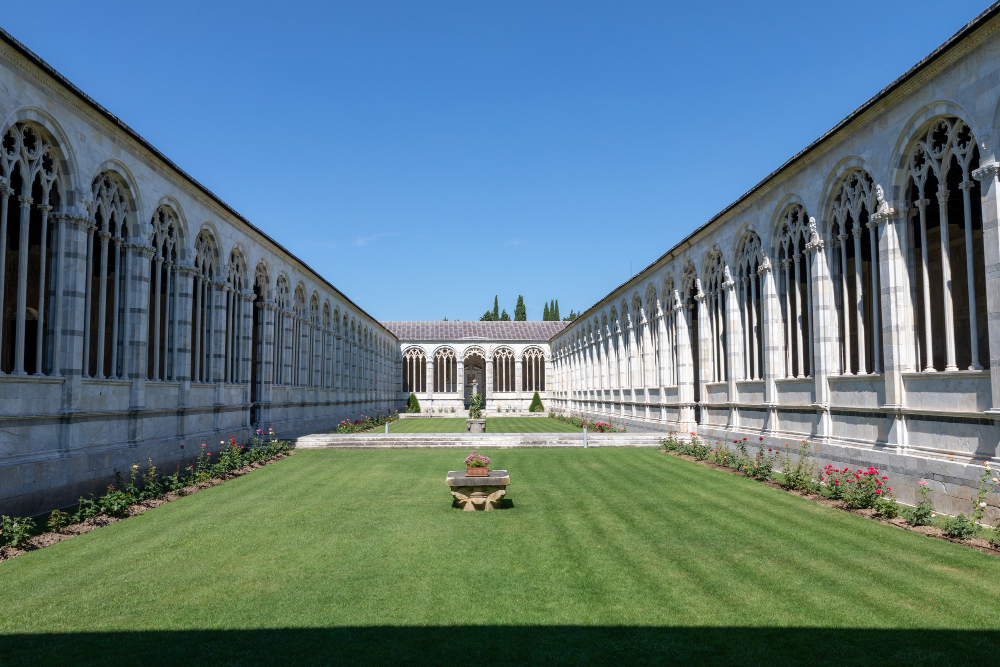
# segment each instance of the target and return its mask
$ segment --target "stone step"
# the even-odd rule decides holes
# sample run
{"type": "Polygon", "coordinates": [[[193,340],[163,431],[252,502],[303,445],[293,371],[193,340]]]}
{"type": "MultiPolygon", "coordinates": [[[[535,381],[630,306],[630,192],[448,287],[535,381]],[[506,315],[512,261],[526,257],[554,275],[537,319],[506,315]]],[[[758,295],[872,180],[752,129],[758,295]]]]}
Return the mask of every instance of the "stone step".
{"type": "MultiPolygon", "coordinates": [[[[583,433],[569,433],[543,434],[534,433],[468,434],[339,434],[320,433],[303,436],[295,439],[295,447],[301,449],[380,449],[403,448],[483,448],[488,447],[501,448],[524,447],[582,447],[584,443],[583,433]]],[[[588,446],[647,447],[657,446],[662,436],[655,434],[588,434],[588,446]]]]}

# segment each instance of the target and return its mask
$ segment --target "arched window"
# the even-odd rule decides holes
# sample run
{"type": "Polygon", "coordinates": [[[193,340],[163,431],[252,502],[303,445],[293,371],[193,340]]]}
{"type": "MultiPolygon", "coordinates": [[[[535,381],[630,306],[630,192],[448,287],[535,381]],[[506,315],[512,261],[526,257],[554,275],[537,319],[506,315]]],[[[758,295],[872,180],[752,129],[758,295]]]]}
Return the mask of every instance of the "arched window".
{"type": "Polygon", "coordinates": [[[634,349],[634,331],[629,311],[629,306],[624,300],[621,304],[619,324],[621,332],[621,354],[620,359],[621,367],[621,388],[628,389],[632,387],[633,374],[635,365],[633,357],[634,349]]]}
{"type": "Polygon", "coordinates": [[[61,309],[56,296],[60,280],[59,261],[63,253],[56,227],[49,222],[60,209],[59,161],[52,144],[43,137],[41,131],[27,124],[18,124],[8,129],[3,137],[0,153],[0,283],[0,373],[43,375],[60,372],[56,365],[59,337],[52,334],[59,330],[61,309]]]}
{"type": "Polygon", "coordinates": [[[225,360],[224,377],[226,383],[239,383],[244,382],[242,366],[244,351],[244,343],[242,338],[244,309],[244,292],[247,287],[247,279],[245,263],[241,253],[235,249],[230,253],[229,270],[225,291],[225,360]]]}
{"type": "Polygon", "coordinates": [[[763,379],[763,344],[761,331],[763,290],[759,270],[762,258],[760,239],[755,232],[747,232],[742,239],[738,250],[736,270],[738,283],[737,288],[743,334],[743,357],[744,361],[743,378],[747,380],[763,379]]]}
{"type": "Polygon", "coordinates": [[[623,362],[621,342],[622,336],[622,331],[616,308],[612,307],[610,315],[609,325],[610,335],[610,344],[609,357],[611,361],[611,389],[619,389],[623,386],[621,369],[623,362]]]}
{"type": "Polygon", "coordinates": [[[727,269],[721,252],[716,250],[709,258],[706,276],[707,291],[706,298],[710,338],[709,353],[709,381],[719,382],[727,380],[729,376],[728,362],[726,306],[729,296],[727,269]]]}
{"type": "Polygon", "coordinates": [[[668,278],[665,283],[662,302],[663,314],[663,325],[662,332],[665,337],[663,348],[664,352],[663,366],[665,376],[662,380],[663,386],[675,386],[677,382],[677,331],[676,322],[679,306],[677,293],[674,286],[673,278],[668,278]]]}
{"type": "MultiPolygon", "coordinates": [[[[692,264],[687,264],[682,281],[684,292],[683,315],[688,333],[687,348],[690,352],[692,365],[692,374],[694,394],[692,398],[698,404],[702,398],[702,356],[700,352],[700,339],[702,334],[701,315],[707,306],[707,298],[704,293],[695,268],[692,264]]],[[[696,407],[696,421],[699,413],[696,407]]],[[[706,322],[708,318],[706,313],[706,322]]]]}
{"type": "Polygon", "coordinates": [[[449,348],[444,348],[437,351],[434,356],[433,371],[433,390],[436,392],[457,392],[457,359],[453,350],[449,348]]]}
{"type": "Polygon", "coordinates": [[[254,274],[250,351],[251,357],[250,361],[251,425],[255,426],[260,422],[259,411],[259,404],[261,397],[264,378],[265,341],[266,303],[268,292],[269,279],[266,265],[262,262],[257,267],[254,274]]]}
{"type": "Polygon", "coordinates": [[[522,356],[522,390],[531,392],[540,391],[545,391],[545,361],[543,352],[537,348],[529,348],[522,356]]]}
{"type": "Polygon", "coordinates": [[[212,236],[207,230],[203,230],[196,239],[195,251],[192,312],[192,382],[214,382],[212,367],[214,336],[214,319],[213,314],[215,310],[217,274],[219,270],[217,246],[212,236]]]}
{"type": "Polygon", "coordinates": [[[786,208],[778,229],[777,245],[779,301],[782,312],[782,328],[784,336],[785,362],[785,376],[789,378],[810,376],[812,367],[811,341],[811,309],[808,304],[811,291],[809,283],[809,257],[805,247],[809,240],[808,218],[804,208],[796,203],[786,208]]]}
{"type": "Polygon", "coordinates": [[[644,385],[647,347],[644,333],[646,329],[647,323],[640,296],[634,295],[632,303],[632,308],[630,313],[631,341],[633,345],[631,381],[631,387],[640,388],[644,385]]]}
{"type": "Polygon", "coordinates": [[[150,244],[153,252],[150,265],[150,286],[147,349],[147,380],[177,380],[178,352],[180,338],[179,325],[178,253],[180,226],[175,212],[167,206],[161,206],[154,212],[151,222],[150,244]]]}
{"type": "Polygon", "coordinates": [[[881,373],[881,333],[878,288],[878,245],[876,225],[870,223],[870,214],[874,212],[875,186],[869,174],[861,169],[849,169],[836,184],[830,219],[836,240],[832,275],[836,301],[840,304],[841,370],[844,375],[875,373],[881,373]]]}
{"type": "Polygon", "coordinates": [[[305,385],[315,387],[320,385],[317,377],[320,367],[319,359],[320,351],[319,346],[320,342],[317,339],[317,333],[320,328],[321,323],[320,308],[318,294],[314,292],[310,299],[309,310],[309,319],[307,325],[307,337],[308,371],[305,381],[305,385]]]}
{"type": "Polygon", "coordinates": [[[645,336],[647,340],[647,360],[645,364],[644,384],[648,387],[658,387],[663,383],[660,376],[661,360],[660,338],[661,334],[660,327],[663,313],[654,288],[651,284],[647,289],[643,311],[645,318],[644,328],[646,332],[645,336]]]}
{"type": "Polygon", "coordinates": [[[601,317],[600,334],[600,338],[602,365],[601,371],[602,375],[602,389],[610,389],[612,386],[613,373],[612,368],[612,356],[613,352],[612,345],[612,339],[609,326],[607,313],[603,313],[601,317]]]}
{"type": "Polygon", "coordinates": [[[104,172],[97,177],[92,185],[91,215],[94,225],[88,237],[87,274],[85,289],[86,321],[84,336],[84,373],[86,377],[105,378],[119,378],[125,376],[125,317],[128,295],[126,256],[121,245],[128,238],[131,219],[127,185],[112,172],[104,172]]]}
{"type": "Polygon", "coordinates": [[[403,353],[403,391],[410,393],[422,393],[426,392],[426,357],[423,351],[419,348],[410,348],[403,353]]]}
{"type": "Polygon", "coordinates": [[[279,275],[276,281],[274,323],[274,344],[273,348],[274,362],[274,384],[279,385],[285,385],[289,380],[289,356],[288,352],[289,338],[290,306],[291,308],[289,287],[285,276],[279,275]]]}
{"type": "Polygon", "coordinates": [[[979,370],[989,365],[984,244],[979,182],[969,176],[979,165],[978,147],[969,126],[957,118],[945,117],[934,121],[920,134],[908,157],[906,195],[916,213],[910,225],[910,269],[916,331],[917,364],[924,371],[979,370]]]}
{"type": "Polygon", "coordinates": [[[291,386],[302,386],[303,348],[302,340],[304,333],[304,326],[306,314],[306,308],[304,290],[301,284],[296,287],[293,299],[293,312],[291,320],[292,329],[291,336],[291,386]]]}
{"type": "Polygon", "coordinates": [[[322,371],[321,386],[327,389],[333,389],[332,375],[333,341],[333,334],[332,330],[333,322],[330,301],[325,301],[323,306],[322,327],[322,371]]]}
{"type": "Polygon", "coordinates": [[[500,348],[493,354],[493,388],[494,392],[511,392],[515,391],[515,358],[512,351],[508,348],[500,348]]]}

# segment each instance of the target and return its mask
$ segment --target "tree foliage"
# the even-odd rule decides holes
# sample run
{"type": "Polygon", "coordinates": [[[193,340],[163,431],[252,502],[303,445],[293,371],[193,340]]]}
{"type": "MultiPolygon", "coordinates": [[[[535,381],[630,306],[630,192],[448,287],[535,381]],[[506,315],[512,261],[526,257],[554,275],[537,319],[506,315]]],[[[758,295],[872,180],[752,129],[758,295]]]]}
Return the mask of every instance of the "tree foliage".
{"type": "Polygon", "coordinates": [[[408,413],[419,413],[421,410],[419,402],[415,394],[411,393],[407,401],[405,411],[408,413]]]}
{"type": "Polygon", "coordinates": [[[544,408],[538,392],[535,391],[531,402],[529,408],[529,412],[543,412],[544,408]]]}
{"type": "Polygon", "coordinates": [[[518,296],[514,312],[514,321],[526,321],[526,310],[523,299],[523,295],[518,295],[518,296]]]}

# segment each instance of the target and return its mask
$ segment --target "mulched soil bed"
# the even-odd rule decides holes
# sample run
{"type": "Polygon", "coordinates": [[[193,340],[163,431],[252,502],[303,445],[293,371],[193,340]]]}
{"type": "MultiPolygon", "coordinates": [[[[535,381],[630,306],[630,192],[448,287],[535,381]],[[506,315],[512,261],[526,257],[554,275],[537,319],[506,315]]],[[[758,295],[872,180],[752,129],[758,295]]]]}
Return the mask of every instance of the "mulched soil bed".
{"type": "Polygon", "coordinates": [[[236,469],[223,478],[213,478],[205,482],[184,487],[180,491],[168,493],[158,498],[145,500],[130,506],[128,510],[128,517],[121,518],[100,514],[83,522],[66,526],[60,532],[48,531],[29,538],[24,546],[17,548],[6,546],[0,546],[0,562],[100,528],[136,515],[142,514],[148,510],[193,493],[220,484],[229,479],[238,477],[293,454],[294,450],[286,453],[236,469]]]}
{"type": "MultiPolygon", "coordinates": [[[[969,547],[984,553],[1000,556],[1000,548],[995,547],[987,540],[979,537],[963,540],[948,537],[941,528],[934,526],[913,526],[900,516],[892,519],[887,519],[881,516],[873,509],[851,509],[845,502],[832,499],[822,494],[810,491],[792,490],[785,490],[779,482],[772,480],[762,483],[769,486],[813,501],[819,504],[849,512],[866,517],[884,524],[969,547]]],[[[659,451],[712,468],[732,474],[742,476],[739,472],[731,468],[706,460],[701,460],[692,456],[660,449],[659,451]]]]}

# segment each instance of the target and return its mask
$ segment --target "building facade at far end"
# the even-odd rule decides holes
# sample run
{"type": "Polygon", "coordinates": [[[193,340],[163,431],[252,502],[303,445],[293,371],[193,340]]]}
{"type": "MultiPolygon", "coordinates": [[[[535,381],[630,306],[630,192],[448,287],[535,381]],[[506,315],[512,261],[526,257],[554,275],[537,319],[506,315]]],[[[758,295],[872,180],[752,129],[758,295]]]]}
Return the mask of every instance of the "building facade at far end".
{"type": "Polygon", "coordinates": [[[536,391],[547,408],[548,379],[552,376],[551,338],[565,328],[568,323],[549,321],[486,322],[438,321],[385,321],[379,323],[399,340],[403,394],[416,394],[423,411],[444,412],[459,412],[468,409],[473,394],[479,393],[485,396],[487,414],[499,412],[526,412],[536,391]]]}

